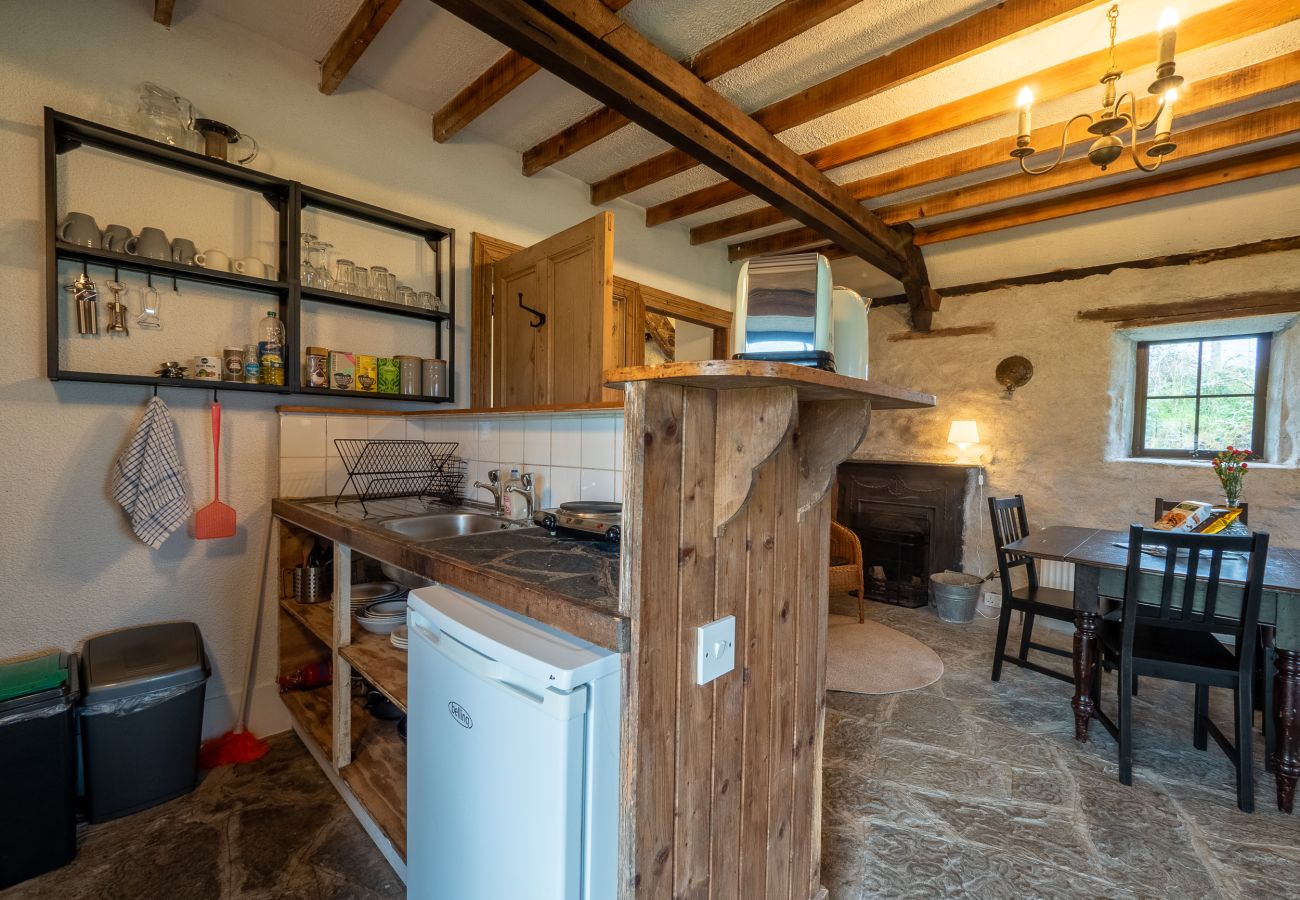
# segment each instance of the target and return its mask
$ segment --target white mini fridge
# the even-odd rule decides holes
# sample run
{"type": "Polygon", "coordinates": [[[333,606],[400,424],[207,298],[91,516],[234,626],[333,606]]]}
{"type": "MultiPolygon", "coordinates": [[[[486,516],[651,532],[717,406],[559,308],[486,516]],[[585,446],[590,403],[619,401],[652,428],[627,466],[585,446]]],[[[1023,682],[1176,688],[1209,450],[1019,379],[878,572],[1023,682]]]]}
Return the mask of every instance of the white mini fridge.
{"type": "Polygon", "coordinates": [[[451,587],[436,585],[412,591],[408,597],[407,895],[410,900],[612,900],[616,894],[619,746],[620,656],[451,587]]]}

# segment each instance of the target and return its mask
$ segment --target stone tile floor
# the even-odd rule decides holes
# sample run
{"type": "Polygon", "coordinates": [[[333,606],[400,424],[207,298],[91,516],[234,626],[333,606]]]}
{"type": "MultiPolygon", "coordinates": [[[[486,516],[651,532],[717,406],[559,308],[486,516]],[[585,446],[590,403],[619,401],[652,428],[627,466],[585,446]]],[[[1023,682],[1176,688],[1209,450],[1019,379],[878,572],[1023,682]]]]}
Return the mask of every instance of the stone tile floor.
{"type": "MultiPolygon", "coordinates": [[[[1300,818],[1276,811],[1273,776],[1263,772],[1262,736],[1256,730],[1256,814],[1247,815],[1236,809],[1233,767],[1212,741],[1206,753],[1191,747],[1192,689],[1144,679],[1135,708],[1135,773],[1131,788],[1117,782],[1116,743],[1095,723],[1087,745],[1074,741],[1070,685],[1008,665],[999,684],[989,680],[996,620],[979,618],[970,626],[947,625],[930,612],[869,603],[869,615],[920,640],[940,653],[947,671],[937,683],[923,690],[890,696],[828,694],[822,876],[832,899],[972,897],[1300,898],[1300,818]]],[[[1231,723],[1231,694],[1215,690],[1211,716],[1225,728],[1231,723]]],[[[1068,649],[1071,635],[1035,627],[1035,639],[1068,649]]],[[[1114,715],[1115,679],[1106,676],[1103,707],[1114,715]]],[[[851,604],[835,599],[834,611],[852,612],[851,604]]],[[[1070,661],[1045,657],[1040,662],[1068,667],[1070,661]]]]}
{"type": "MultiPolygon", "coordinates": [[[[1300,818],[1276,812],[1271,774],[1258,777],[1256,815],[1236,810],[1231,766],[1213,744],[1204,754],[1190,747],[1190,690],[1144,681],[1137,705],[1135,785],[1126,788],[1116,781],[1115,744],[1100,728],[1086,746],[1073,741],[1069,686],[1010,666],[999,685],[988,680],[993,640],[992,619],[960,627],[942,623],[929,612],[869,604],[869,615],[926,642],[944,658],[945,676],[927,689],[888,697],[832,693],[828,698],[822,876],[834,900],[869,898],[1300,898],[1300,818]]],[[[261,762],[207,774],[196,793],[126,819],[84,829],[80,854],[71,865],[0,894],[1,900],[376,900],[405,894],[399,882],[295,736],[281,735],[261,762]]],[[[1069,635],[1036,631],[1036,637],[1068,646],[1069,635]]],[[[1220,699],[1214,715],[1226,723],[1228,710],[1220,699]]],[[[834,610],[853,613],[852,605],[835,599],[834,610]]]]}

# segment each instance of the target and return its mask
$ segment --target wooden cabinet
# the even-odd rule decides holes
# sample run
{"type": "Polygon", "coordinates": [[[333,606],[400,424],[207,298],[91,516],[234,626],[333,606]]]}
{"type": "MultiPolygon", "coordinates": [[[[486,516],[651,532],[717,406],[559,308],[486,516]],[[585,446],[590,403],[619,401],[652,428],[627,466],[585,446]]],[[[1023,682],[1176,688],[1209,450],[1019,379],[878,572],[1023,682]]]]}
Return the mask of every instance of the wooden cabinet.
{"type": "Polygon", "coordinates": [[[601,372],[622,363],[624,327],[613,301],[613,215],[603,213],[529,247],[514,252],[495,264],[493,329],[493,406],[515,406],[589,403],[619,397],[601,385],[601,372]]]}

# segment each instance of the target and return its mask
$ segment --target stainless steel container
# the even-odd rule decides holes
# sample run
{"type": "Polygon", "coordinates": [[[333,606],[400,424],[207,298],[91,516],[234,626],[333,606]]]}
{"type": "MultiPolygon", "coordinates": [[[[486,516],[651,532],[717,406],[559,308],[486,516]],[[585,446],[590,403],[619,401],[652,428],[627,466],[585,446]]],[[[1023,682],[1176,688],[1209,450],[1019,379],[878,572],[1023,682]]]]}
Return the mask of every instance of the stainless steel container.
{"type": "Polygon", "coordinates": [[[423,394],[427,396],[441,397],[447,395],[447,362],[442,359],[423,359],[422,364],[423,394]]]}
{"type": "Polygon", "coordinates": [[[417,396],[421,394],[422,371],[422,358],[411,356],[395,356],[399,366],[399,388],[400,394],[410,396],[417,396]]]}

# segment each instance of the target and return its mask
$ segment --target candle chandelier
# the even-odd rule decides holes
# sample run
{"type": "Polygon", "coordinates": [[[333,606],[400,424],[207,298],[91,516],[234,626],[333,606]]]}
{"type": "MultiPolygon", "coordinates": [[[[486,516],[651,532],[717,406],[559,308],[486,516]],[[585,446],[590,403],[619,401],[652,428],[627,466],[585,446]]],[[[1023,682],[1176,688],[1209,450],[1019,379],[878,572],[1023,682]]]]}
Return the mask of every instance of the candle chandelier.
{"type": "Polygon", "coordinates": [[[1128,150],[1138,168],[1146,172],[1155,172],[1164,157],[1177,148],[1171,137],[1174,104],[1183,78],[1175,73],[1176,14],[1173,9],[1166,9],[1158,22],[1158,58],[1156,78],[1148,88],[1149,93],[1160,97],[1155,114],[1149,121],[1141,122],[1137,114],[1137,96],[1130,90],[1116,96],[1116,85],[1123,73],[1116,65],[1115,46],[1119,10],[1117,3],[1108,10],[1110,53],[1109,67],[1100,80],[1104,88],[1102,107],[1098,113],[1081,113],[1070,118],[1062,129],[1060,146],[1056,160],[1042,167],[1032,168],[1025,160],[1037,151],[1030,145],[1033,94],[1026,85],[1018,95],[1019,121],[1017,142],[1010,156],[1017,158],[1023,171],[1032,175],[1046,174],[1059,166],[1065,158],[1069,131],[1076,121],[1088,121],[1087,132],[1098,136],[1088,150],[1088,159],[1103,171],[1120,157],[1126,148],[1121,136],[1126,129],[1129,134],[1128,150]],[[1147,165],[1138,152],[1139,134],[1153,128],[1154,139],[1144,154],[1155,161],[1147,165]]]}

